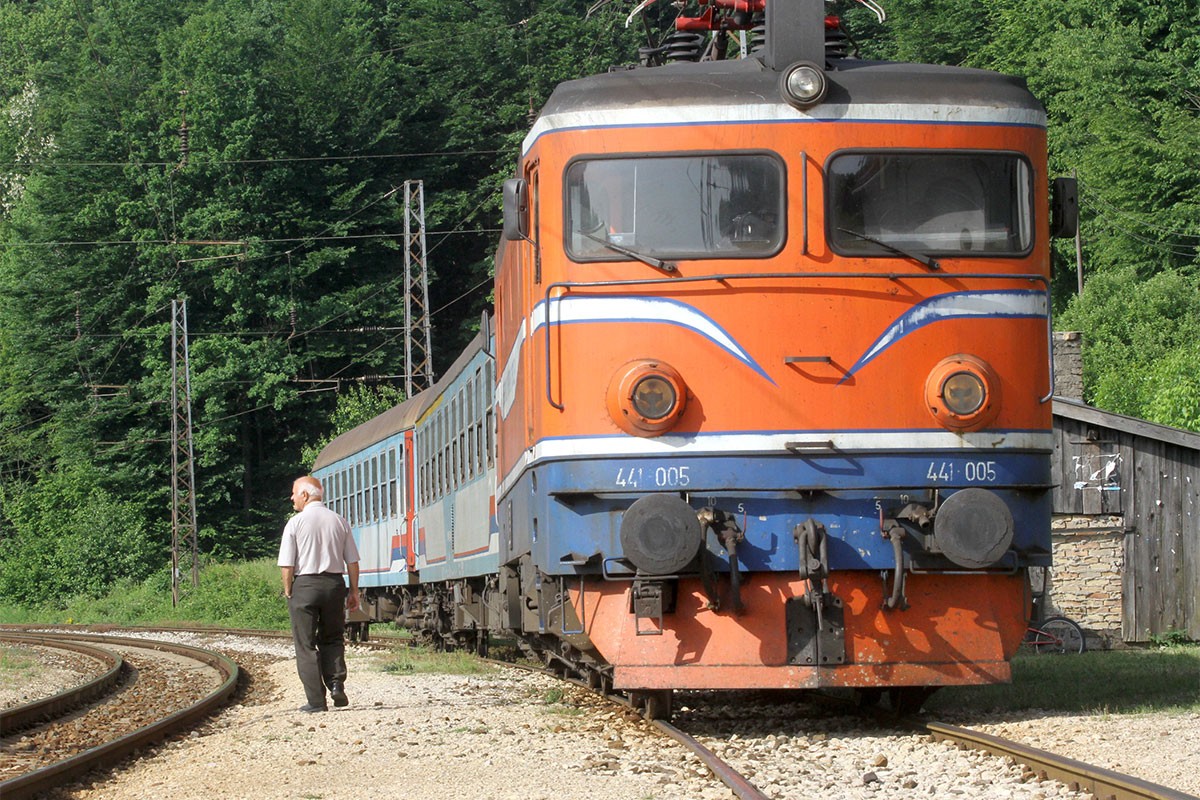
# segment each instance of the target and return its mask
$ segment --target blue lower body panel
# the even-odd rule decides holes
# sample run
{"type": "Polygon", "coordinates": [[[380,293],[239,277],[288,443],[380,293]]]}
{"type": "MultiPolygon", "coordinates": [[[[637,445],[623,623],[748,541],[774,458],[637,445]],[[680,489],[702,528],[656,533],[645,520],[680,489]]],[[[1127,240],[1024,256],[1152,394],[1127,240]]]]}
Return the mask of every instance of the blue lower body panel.
{"type": "MultiPolygon", "coordinates": [[[[501,533],[501,562],[523,552],[532,552],[535,564],[550,575],[599,571],[601,562],[621,556],[620,529],[623,512],[639,497],[656,492],[680,496],[695,509],[713,506],[731,515],[746,536],[737,549],[741,569],[753,571],[798,571],[799,551],[792,531],[808,519],[821,524],[827,533],[829,566],[833,570],[891,569],[896,565],[892,544],[881,536],[880,518],[892,518],[911,503],[933,509],[955,491],[972,487],[990,490],[1003,501],[1013,516],[1014,536],[1005,567],[1049,564],[1050,462],[1048,453],[936,452],[891,453],[614,459],[570,459],[540,463],[527,470],[498,504],[501,533]]],[[[725,555],[711,535],[707,547],[718,556],[725,555]]],[[[906,547],[921,546],[913,540],[906,547]]]]}

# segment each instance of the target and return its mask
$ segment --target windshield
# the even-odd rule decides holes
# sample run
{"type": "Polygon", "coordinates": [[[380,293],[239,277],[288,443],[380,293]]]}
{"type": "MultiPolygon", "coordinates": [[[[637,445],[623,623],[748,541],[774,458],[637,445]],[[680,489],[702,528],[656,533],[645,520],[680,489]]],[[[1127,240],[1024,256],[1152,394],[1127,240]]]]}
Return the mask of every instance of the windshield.
{"type": "Polygon", "coordinates": [[[777,252],[784,238],[783,164],[773,156],[740,154],[576,160],[567,169],[566,247],[570,256],[577,261],[624,259],[630,251],[645,256],[665,258],[759,257],[777,252]]]}
{"type": "Polygon", "coordinates": [[[1032,245],[1032,179],[1029,164],[1017,154],[1004,153],[898,152],[849,152],[832,157],[827,170],[830,243],[837,252],[848,255],[895,255],[880,243],[925,255],[1023,255],[1032,245]]]}

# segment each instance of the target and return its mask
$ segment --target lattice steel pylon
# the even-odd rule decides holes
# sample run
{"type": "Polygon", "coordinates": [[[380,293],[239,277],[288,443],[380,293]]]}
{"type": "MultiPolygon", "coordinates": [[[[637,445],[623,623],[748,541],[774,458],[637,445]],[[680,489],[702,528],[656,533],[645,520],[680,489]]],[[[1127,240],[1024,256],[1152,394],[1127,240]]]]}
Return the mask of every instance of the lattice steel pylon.
{"type": "Polygon", "coordinates": [[[172,414],[171,433],[172,545],[172,592],[173,606],[179,602],[180,566],[182,560],[190,558],[192,586],[198,585],[198,564],[197,523],[192,433],[192,424],[186,300],[172,300],[172,344],[171,367],[172,376],[171,399],[172,414]]]}
{"type": "Polygon", "coordinates": [[[433,377],[431,339],[431,321],[428,304],[428,274],[426,252],[423,180],[409,180],[404,182],[405,290],[405,396],[409,397],[433,385],[433,377]]]}

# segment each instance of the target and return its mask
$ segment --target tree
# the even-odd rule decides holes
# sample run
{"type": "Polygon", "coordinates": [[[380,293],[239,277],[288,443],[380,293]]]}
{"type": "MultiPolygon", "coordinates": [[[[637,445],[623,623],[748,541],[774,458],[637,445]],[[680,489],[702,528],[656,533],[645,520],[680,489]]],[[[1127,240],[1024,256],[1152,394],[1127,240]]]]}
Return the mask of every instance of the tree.
{"type": "Polygon", "coordinates": [[[1086,399],[1103,408],[1199,431],[1193,376],[1200,373],[1200,359],[1194,346],[1197,321],[1194,302],[1165,302],[1163,286],[1187,299],[1200,293],[1200,138],[1200,75],[1195,68],[1200,46],[1200,7],[1193,3],[1148,6],[1142,3],[1069,0],[1049,5],[1028,0],[990,0],[983,4],[899,0],[888,4],[890,36],[884,40],[884,55],[931,54],[935,60],[998,70],[1023,77],[1048,110],[1051,174],[1077,174],[1080,180],[1085,271],[1092,285],[1078,298],[1073,243],[1059,243],[1055,260],[1053,296],[1057,322],[1084,331],[1086,399]],[[951,32],[945,45],[927,32],[926,24],[936,31],[951,32]]]}
{"type": "MultiPolygon", "coordinates": [[[[385,0],[44,0],[0,6],[0,41],[17,43],[0,60],[0,353],[0,548],[17,563],[50,563],[64,556],[40,540],[51,517],[61,540],[86,533],[74,506],[104,510],[111,541],[149,542],[161,557],[169,540],[170,302],[187,299],[200,548],[216,558],[270,553],[287,510],[285,487],[308,463],[302,450],[327,438],[340,389],[368,375],[403,375],[399,186],[407,179],[425,179],[437,365],[452,361],[485,307],[500,180],[510,175],[529,117],[557,81],[607,66],[626,33],[586,14],[584,3],[548,4],[487,0],[464,4],[385,0]],[[87,505],[97,491],[116,505],[87,505]]],[[[94,564],[43,584],[99,590],[113,574],[94,564]]],[[[0,591],[30,599],[27,589],[0,579],[0,591]]],[[[346,402],[368,408],[366,395],[350,395],[346,402]]]]}

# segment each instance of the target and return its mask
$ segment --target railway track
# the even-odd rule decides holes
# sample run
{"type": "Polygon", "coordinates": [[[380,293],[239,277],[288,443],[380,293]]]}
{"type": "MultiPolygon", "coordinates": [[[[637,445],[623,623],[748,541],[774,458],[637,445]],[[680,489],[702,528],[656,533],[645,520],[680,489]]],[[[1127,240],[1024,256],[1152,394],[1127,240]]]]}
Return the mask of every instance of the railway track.
{"type": "MultiPolygon", "coordinates": [[[[863,723],[869,718],[876,728],[900,728],[929,737],[931,741],[946,742],[958,749],[977,751],[1021,766],[1031,782],[1057,781],[1072,791],[1101,800],[1198,800],[1194,796],[1144,780],[985,733],[936,721],[923,721],[915,718],[876,714],[872,717],[839,701],[833,705],[840,707],[845,718],[863,723]]],[[[729,759],[723,758],[721,737],[688,733],[684,729],[692,726],[683,721],[680,727],[661,720],[652,720],[651,724],[696,753],[715,775],[741,800],[772,800],[772,795],[760,788],[729,759]]],[[[602,690],[595,685],[563,674],[561,669],[546,668],[545,673],[599,694],[602,690]]],[[[793,702],[798,710],[781,714],[783,718],[794,719],[804,716],[796,702],[784,700],[781,705],[793,702]]],[[[632,707],[622,695],[606,694],[607,699],[632,707]]],[[[778,742],[782,737],[778,734],[765,734],[778,742]]],[[[869,775],[863,775],[863,783],[871,781],[869,775]]]]}
{"type": "MultiPolygon", "coordinates": [[[[822,723],[819,714],[799,710],[800,703],[782,695],[758,699],[740,709],[735,705],[716,708],[716,699],[703,694],[680,693],[676,724],[651,723],[692,751],[740,800],[769,800],[813,795],[814,790],[777,785],[775,773],[804,768],[806,759],[823,757],[822,740],[845,738],[876,739],[890,744],[874,745],[891,756],[892,764],[870,765],[868,755],[867,770],[877,765],[881,783],[893,779],[888,788],[898,788],[894,777],[906,770],[901,750],[923,750],[928,763],[956,758],[945,744],[935,744],[931,739],[948,742],[956,748],[987,751],[992,757],[972,756],[978,761],[987,761],[991,772],[1013,771],[1007,760],[1024,766],[1014,769],[1026,786],[1011,797],[1036,797],[1043,781],[1053,780],[1074,791],[1073,797],[1093,796],[1101,800],[1139,798],[1158,800],[1183,800],[1191,795],[975,731],[938,722],[888,719],[870,722],[848,709],[825,714],[835,721],[822,723]],[[796,750],[793,744],[809,735],[809,748],[796,750]]],[[[827,796],[846,796],[868,777],[857,773],[815,793],[827,796]]],[[[931,770],[929,775],[914,773],[912,794],[929,795],[944,779],[931,770]]],[[[10,797],[7,784],[0,784],[0,795],[10,797]]],[[[587,690],[587,680],[571,682],[587,690]]],[[[110,642],[109,637],[86,637],[110,642]]],[[[230,632],[203,630],[213,634],[230,632]]]]}
{"type": "Polygon", "coordinates": [[[925,732],[937,739],[1012,760],[1029,768],[1041,779],[1055,779],[1073,790],[1087,792],[1098,800],[1197,800],[1194,796],[1130,776],[1027,746],[988,734],[938,722],[916,723],[925,732]]]}
{"type": "Polygon", "coordinates": [[[44,634],[1,632],[0,641],[24,647],[61,648],[96,661],[96,677],[60,694],[0,712],[0,752],[4,755],[0,776],[0,795],[9,800],[30,797],[64,783],[99,766],[107,766],[148,745],[195,725],[221,706],[237,689],[239,668],[225,655],[189,646],[154,640],[73,634],[44,634]]]}

